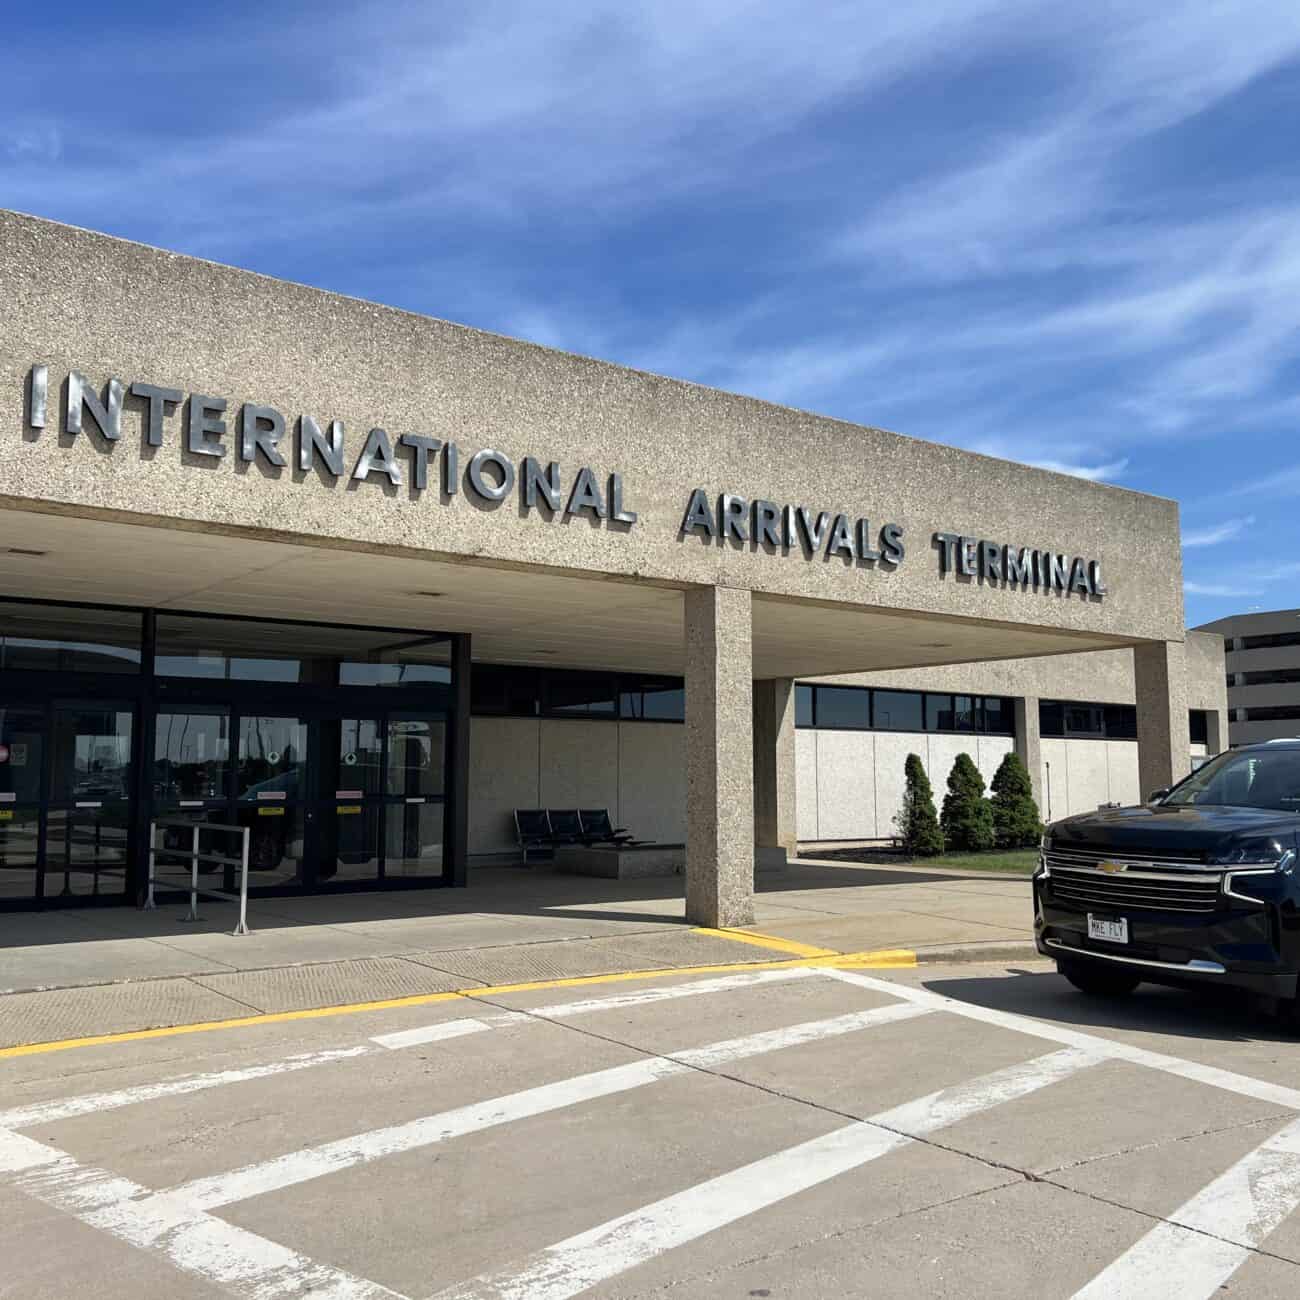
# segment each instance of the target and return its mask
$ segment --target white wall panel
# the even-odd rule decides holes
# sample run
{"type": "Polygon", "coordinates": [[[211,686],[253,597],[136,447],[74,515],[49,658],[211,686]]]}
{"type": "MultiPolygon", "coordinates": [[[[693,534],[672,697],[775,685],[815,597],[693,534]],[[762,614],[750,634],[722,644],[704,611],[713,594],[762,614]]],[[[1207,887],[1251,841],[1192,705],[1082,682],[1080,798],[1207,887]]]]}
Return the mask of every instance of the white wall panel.
{"type": "Polygon", "coordinates": [[[539,721],[532,719],[475,717],[471,723],[469,790],[469,852],[473,854],[502,852],[516,847],[513,809],[546,806],[540,802],[539,773],[539,721]]]}
{"type": "Polygon", "coordinates": [[[1093,811],[1110,800],[1107,746],[1105,741],[1088,739],[1066,739],[1069,780],[1070,815],[1093,811]]]}
{"type": "Polygon", "coordinates": [[[818,803],[817,732],[810,729],[797,729],[796,734],[796,799],[797,839],[805,841],[815,841],[819,839],[817,811],[818,803]]]}
{"type": "Polygon", "coordinates": [[[927,769],[935,794],[936,807],[941,813],[949,776],[959,754],[966,751],[974,761],[976,757],[977,736],[931,735],[917,738],[927,745],[929,758],[927,769]]]}
{"type": "Polygon", "coordinates": [[[575,720],[543,720],[540,724],[540,806],[548,808],[608,808],[612,817],[619,806],[619,725],[611,722],[575,720]]]}
{"type": "Polygon", "coordinates": [[[925,764],[927,757],[926,737],[922,734],[908,733],[875,732],[876,837],[883,839],[898,834],[894,819],[901,808],[905,786],[905,768],[907,756],[911,753],[917,753],[925,764]]]}
{"type": "Polygon", "coordinates": [[[987,786],[991,786],[993,778],[1006,755],[1014,750],[1014,739],[1008,736],[979,736],[977,740],[978,749],[977,764],[987,786]]]}
{"type": "Polygon", "coordinates": [[[823,840],[874,838],[876,834],[874,737],[872,732],[821,730],[814,733],[817,741],[818,802],[817,807],[818,837],[823,840]]]}
{"type": "Polygon", "coordinates": [[[1146,794],[1140,788],[1138,760],[1138,745],[1131,741],[1106,741],[1108,761],[1110,800],[1129,806],[1140,804],[1146,794]]]}
{"type": "Polygon", "coordinates": [[[620,794],[617,807],[610,805],[610,811],[616,825],[625,827],[637,838],[679,843],[685,841],[686,783],[685,726],[667,723],[618,723],[619,743],[618,781],[620,794]]]}
{"type": "Polygon", "coordinates": [[[1061,738],[1041,738],[1041,758],[1043,763],[1042,786],[1044,793],[1043,806],[1039,811],[1045,821],[1054,821],[1069,815],[1070,799],[1066,741],[1061,738]]]}

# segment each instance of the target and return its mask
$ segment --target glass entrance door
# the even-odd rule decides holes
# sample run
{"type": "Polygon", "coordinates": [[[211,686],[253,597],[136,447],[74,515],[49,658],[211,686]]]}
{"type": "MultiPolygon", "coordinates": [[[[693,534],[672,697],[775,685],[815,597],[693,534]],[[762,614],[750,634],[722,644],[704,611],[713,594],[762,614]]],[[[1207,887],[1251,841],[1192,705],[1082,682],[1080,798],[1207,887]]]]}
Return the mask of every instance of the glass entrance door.
{"type": "Polygon", "coordinates": [[[309,724],[303,717],[239,714],[235,772],[237,824],[250,827],[249,862],[249,887],[305,883],[304,864],[306,860],[309,724]]]}
{"type": "Polygon", "coordinates": [[[110,896],[126,893],[134,708],[126,702],[80,701],[55,703],[50,728],[51,769],[43,886],[37,891],[46,897],[79,895],[110,896]]]}
{"type": "Polygon", "coordinates": [[[319,842],[314,856],[317,882],[343,884],[384,879],[384,866],[381,840],[384,727],[381,718],[344,718],[324,718],[318,723],[321,778],[316,821],[319,842]]]}
{"type": "Polygon", "coordinates": [[[446,728],[443,717],[395,711],[388,716],[384,795],[384,868],[387,877],[441,877],[443,870],[446,728]]]}
{"type": "Polygon", "coordinates": [[[37,893],[45,728],[44,710],[25,707],[10,708],[0,705],[0,900],[34,898],[37,893]]]}

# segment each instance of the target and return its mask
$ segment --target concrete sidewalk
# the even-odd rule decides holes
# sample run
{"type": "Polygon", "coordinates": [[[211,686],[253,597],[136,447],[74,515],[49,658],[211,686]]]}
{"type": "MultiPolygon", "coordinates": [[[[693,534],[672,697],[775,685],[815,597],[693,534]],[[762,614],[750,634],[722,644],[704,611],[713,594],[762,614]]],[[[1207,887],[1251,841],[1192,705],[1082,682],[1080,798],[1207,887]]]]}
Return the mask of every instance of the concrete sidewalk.
{"type": "Polygon", "coordinates": [[[801,861],[760,881],[752,933],[700,931],[685,924],[680,879],[611,881],[510,868],[478,869],[471,888],[257,900],[249,904],[252,934],[235,939],[233,905],[203,901],[199,923],[184,924],[185,905],[170,903],[148,913],[125,907],[0,915],[0,1047],[449,992],[453,990],[890,949],[926,956],[1021,957],[1033,954],[1028,880],[983,874],[801,861]]]}

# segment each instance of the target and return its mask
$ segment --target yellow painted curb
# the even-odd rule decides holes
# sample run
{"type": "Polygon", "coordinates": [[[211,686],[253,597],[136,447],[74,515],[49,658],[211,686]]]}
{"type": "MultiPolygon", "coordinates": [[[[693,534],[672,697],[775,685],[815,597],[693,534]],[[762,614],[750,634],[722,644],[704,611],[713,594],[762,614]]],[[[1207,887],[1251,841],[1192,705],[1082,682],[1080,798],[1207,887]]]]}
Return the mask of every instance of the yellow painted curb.
{"type": "Polygon", "coordinates": [[[787,939],[763,934],[755,931],[730,928],[717,928],[697,927],[693,932],[727,939],[798,956],[812,957],[838,956],[842,954],[837,950],[814,946],[787,939]]]}
{"type": "Polygon", "coordinates": [[[483,986],[390,999],[274,1013],[260,1013],[244,1017],[167,1026],[0,1048],[0,1060],[94,1046],[146,1040],[224,1029],[247,1027],[434,1004],[507,994],[681,976],[802,967],[831,967],[849,969],[882,969],[914,967],[917,963],[914,951],[895,949],[847,954],[827,953],[780,960],[707,965],[683,968],[663,968],[519,983],[499,986],[483,986]]]}

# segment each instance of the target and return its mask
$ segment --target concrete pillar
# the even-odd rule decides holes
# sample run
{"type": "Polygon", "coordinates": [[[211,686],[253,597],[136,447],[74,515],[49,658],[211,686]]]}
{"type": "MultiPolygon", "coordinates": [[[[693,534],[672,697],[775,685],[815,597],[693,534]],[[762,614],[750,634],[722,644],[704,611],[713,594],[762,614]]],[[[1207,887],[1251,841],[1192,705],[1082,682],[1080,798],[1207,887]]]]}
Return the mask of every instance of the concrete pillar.
{"type": "Polygon", "coordinates": [[[793,679],[774,679],[754,682],[753,760],[754,775],[756,866],[760,869],[783,866],[797,851],[795,716],[795,693],[793,679]]]}
{"type": "Polygon", "coordinates": [[[1190,746],[1185,647],[1183,642],[1156,642],[1133,647],[1137,720],[1140,797],[1144,799],[1155,790],[1172,786],[1190,772],[1190,746]]]}
{"type": "Polygon", "coordinates": [[[685,673],[687,778],[686,919],[698,926],[717,927],[745,925],[753,922],[754,822],[753,756],[752,610],[750,592],[721,586],[689,590],[685,597],[685,673]]]}
{"type": "Polygon", "coordinates": [[[1039,809],[1040,818],[1046,823],[1050,814],[1045,800],[1041,749],[1039,697],[1025,697],[1014,699],[1015,749],[1030,775],[1034,799],[1039,809]]]}

